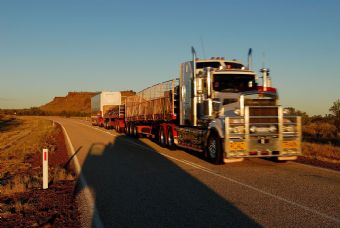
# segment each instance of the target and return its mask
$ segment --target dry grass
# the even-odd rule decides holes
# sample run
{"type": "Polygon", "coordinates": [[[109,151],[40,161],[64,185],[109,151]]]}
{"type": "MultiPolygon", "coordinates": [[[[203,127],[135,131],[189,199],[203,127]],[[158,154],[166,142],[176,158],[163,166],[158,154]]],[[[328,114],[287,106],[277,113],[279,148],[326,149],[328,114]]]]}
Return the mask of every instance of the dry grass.
{"type": "MultiPolygon", "coordinates": [[[[50,145],[46,144],[46,139],[55,129],[50,121],[32,117],[20,117],[20,118],[13,120],[13,126],[12,126],[6,122],[6,129],[2,128],[0,136],[0,194],[8,195],[27,191],[31,189],[41,187],[42,185],[42,173],[38,170],[32,171],[32,165],[28,161],[44,148],[48,148],[52,154],[55,150],[54,145],[50,145]]],[[[74,178],[69,172],[62,168],[57,167],[51,170],[49,180],[73,180],[74,178]]],[[[0,131],[2,122],[4,121],[0,121],[0,131]]]]}
{"type": "Polygon", "coordinates": [[[3,117],[0,121],[0,227],[79,227],[76,225],[68,225],[71,224],[77,224],[77,212],[74,208],[73,194],[75,182],[75,178],[73,172],[63,168],[67,160],[67,152],[63,140],[62,129],[57,125],[53,126],[51,121],[46,120],[34,117],[21,117],[16,119],[3,117]],[[42,148],[49,148],[49,187],[46,191],[42,189],[42,148]],[[46,221],[51,221],[48,225],[46,226],[46,221]]]}
{"type": "MultiPolygon", "coordinates": [[[[1,128],[3,129],[0,136],[0,159],[1,163],[0,168],[0,193],[6,195],[17,193],[24,192],[31,188],[40,186],[39,177],[37,176],[29,176],[27,172],[32,166],[26,161],[33,156],[37,152],[42,150],[43,143],[46,137],[53,131],[53,127],[50,121],[32,118],[18,118],[6,123],[6,128],[1,128]]],[[[0,128],[1,126],[2,122],[0,122],[0,128]]]]}
{"type": "MultiPolygon", "coordinates": [[[[44,147],[43,143],[48,135],[52,133],[53,129],[52,123],[46,120],[31,118],[23,117],[17,119],[12,122],[16,125],[12,127],[9,125],[6,130],[1,132],[0,137],[0,160],[2,164],[0,167],[0,178],[2,178],[2,174],[6,172],[13,173],[17,173],[19,169],[26,168],[30,165],[24,162],[44,147]]],[[[0,125],[1,128],[1,122],[0,125]]]]}
{"type": "Polygon", "coordinates": [[[58,167],[54,169],[54,172],[52,177],[50,178],[53,178],[53,181],[68,180],[73,180],[75,179],[73,175],[69,172],[63,168],[59,167],[58,167]]]}
{"type": "Polygon", "coordinates": [[[311,159],[314,159],[326,162],[333,163],[340,163],[340,147],[333,146],[331,145],[314,143],[304,142],[302,144],[302,151],[304,156],[311,159]]]}

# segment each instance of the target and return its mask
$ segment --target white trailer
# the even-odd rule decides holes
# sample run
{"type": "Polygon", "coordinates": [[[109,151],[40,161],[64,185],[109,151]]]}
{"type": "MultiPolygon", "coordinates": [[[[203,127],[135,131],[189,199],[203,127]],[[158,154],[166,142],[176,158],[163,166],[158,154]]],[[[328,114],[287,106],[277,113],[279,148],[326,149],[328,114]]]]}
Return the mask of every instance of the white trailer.
{"type": "Polygon", "coordinates": [[[99,126],[103,124],[103,118],[106,112],[110,110],[113,106],[120,105],[121,105],[121,92],[110,92],[104,91],[100,92],[91,98],[91,114],[92,124],[95,125],[99,125],[99,126]]]}

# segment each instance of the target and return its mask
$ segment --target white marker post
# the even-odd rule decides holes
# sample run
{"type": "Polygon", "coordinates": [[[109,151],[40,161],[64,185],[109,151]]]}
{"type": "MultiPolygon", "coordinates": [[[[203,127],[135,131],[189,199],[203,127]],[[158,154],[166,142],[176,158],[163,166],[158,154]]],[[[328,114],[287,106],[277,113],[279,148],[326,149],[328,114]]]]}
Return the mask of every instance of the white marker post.
{"type": "Polygon", "coordinates": [[[43,161],[43,189],[47,189],[48,187],[48,149],[43,149],[42,157],[43,161]]]}

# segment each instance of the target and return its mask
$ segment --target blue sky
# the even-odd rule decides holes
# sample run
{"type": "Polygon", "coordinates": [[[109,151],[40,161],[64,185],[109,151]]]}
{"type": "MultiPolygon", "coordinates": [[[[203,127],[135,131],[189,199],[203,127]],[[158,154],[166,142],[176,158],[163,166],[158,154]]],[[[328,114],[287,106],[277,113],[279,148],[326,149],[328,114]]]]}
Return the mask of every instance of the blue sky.
{"type": "Polygon", "coordinates": [[[138,91],[149,86],[178,76],[180,63],[190,59],[190,45],[195,47],[199,57],[224,56],[230,59],[235,58],[245,62],[248,48],[253,48],[254,70],[258,71],[263,63],[270,68],[274,86],[278,88],[282,105],[292,106],[312,114],[326,114],[333,102],[340,97],[340,74],[338,68],[340,64],[340,1],[299,0],[272,1],[266,0],[250,1],[199,1],[181,1],[177,0],[167,1],[77,1],[73,0],[57,1],[12,1],[0,1],[0,108],[21,108],[39,106],[50,101],[55,96],[64,96],[69,91],[95,91],[108,90],[113,91],[131,89],[138,91]]]}

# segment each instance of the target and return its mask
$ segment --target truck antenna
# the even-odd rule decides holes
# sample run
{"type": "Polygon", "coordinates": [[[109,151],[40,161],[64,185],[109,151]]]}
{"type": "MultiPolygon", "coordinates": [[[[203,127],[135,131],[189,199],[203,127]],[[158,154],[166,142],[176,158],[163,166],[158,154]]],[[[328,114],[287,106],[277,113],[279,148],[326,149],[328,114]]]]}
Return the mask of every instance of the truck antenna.
{"type": "Polygon", "coordinates": [[[250,70],[252,67],[252,48],[249,48],[248,53],[248,64],[247,68],[250,70]]]}
{"type": "Polygon", "coordinates": [[[196,59],[197,55],[194,47],[192,45],[191,50],[193,59],[196,59]]]}

